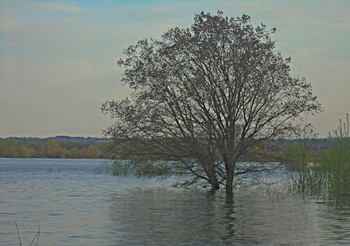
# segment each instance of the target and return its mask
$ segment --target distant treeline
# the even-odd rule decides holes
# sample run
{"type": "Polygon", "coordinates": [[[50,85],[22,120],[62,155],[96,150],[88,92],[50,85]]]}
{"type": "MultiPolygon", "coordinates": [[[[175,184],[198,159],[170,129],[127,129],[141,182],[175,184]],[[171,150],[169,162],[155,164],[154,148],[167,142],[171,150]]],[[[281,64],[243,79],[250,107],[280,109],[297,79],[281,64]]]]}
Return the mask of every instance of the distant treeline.
{"type": "Polygon", "coordinates": [[[31,139],[18,138],[16,139],[0,139],[0,157],[19,158],[65,158],[98,159],[107,159],[109,155],[107,148],[108,143],[105,141],[68,141],[65,139],[56,138],[44,139],[39,139],[35,138],[31,139]]]}
{"type": "MultiPolygon", "coordinates": [[[[0,139],[0,157],[19,158],[64,158],[97,159],[135,159],[134,152],[143,152],[148,150],[144,149],[133,142],[118,141],[113,144],[105,139],[97,138],[69,137],[67,136],[60,136],[49,138],[6,138],[0,139]]],[[[276,140],[266,142],[255,147],[244,156],[243,159],[249,161],[283,161],[298,153],[300,146],[300,140],[276,140]]],[[[313,140],[303,141],[303,145],[307,146],[308,152],[308,160],[312,162],[317,161],[319,155],[330,147],[333,142],[329,139],[311,139],[313,140]]]]}

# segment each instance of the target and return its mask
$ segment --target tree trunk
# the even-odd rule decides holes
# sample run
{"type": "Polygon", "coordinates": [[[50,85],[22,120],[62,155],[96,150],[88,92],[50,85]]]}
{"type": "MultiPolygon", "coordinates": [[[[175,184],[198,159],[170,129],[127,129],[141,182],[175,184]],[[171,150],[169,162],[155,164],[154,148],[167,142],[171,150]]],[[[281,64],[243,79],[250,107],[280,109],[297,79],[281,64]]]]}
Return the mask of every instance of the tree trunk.
{"type": "Polygon", "coordinates": [[[220,186],[218,181],[216,177],[215,178],[212,182],[211,180],[211,187],[212,185],[211,191],[215,191],[220,189],[220,186]]]}
{"type": "Polygon", "coordinates": [[[212,189],[211,189],[212,191],[219,190],[220,188],[220,186],[217,178],[215,174],[215,170],[213,174],[212,171],[210,175],[209,174],[209,179],[212,189]]]}
{"type": "Polygon", "coordinates": [[[219,182],[217,178],[215,170],[215,166],[211,164],[208,164],[207,169],[207,173],[209,180],[210,183],[212,188],[211,191],[219,190],[220,188],[219,182]]]}

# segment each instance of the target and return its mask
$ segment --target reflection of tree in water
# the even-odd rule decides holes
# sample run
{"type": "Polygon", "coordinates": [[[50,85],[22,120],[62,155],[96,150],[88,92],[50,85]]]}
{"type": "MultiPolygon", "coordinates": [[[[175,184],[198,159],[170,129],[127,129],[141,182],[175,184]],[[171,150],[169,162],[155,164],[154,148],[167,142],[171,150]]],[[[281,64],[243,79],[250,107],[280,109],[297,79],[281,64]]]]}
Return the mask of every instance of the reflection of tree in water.
{"type": "Polygon", "coordinates": [[[214,194],[198,190],[166,189],[148,189],[144,188],[126,193],[121,196],[114,196],[110,207],[111,233],[118,242],[126,244],[148,245],[153,243],[169,245],[185,244],[208,245],[247,245],[263,243],[300,243],[305,246],[306,241],[315,238],[321,238],[317,230],[310,232],[310,228],[315,225],[316,214],[307,214],[302,201],[292,198],[271,202],[265,192],[243,192],[231,198],[226,198],[225,192],[218,192],[214,194]]]}
{"type": "Polygon", "coordinates": [[[235,228],[235,217],[234,204],[233,197],[227,196],[225,200],[225,211],[226,211],[225,215],[225,220],[226,228],[225,226],[226,231],[226,235],[223,236],[223,239],[225,243],[229,244],[230,242],[234,242],[235,228]]]}
{"type": "Polygon", "coordinates": [[[177,190],[160,189],[156,190],[139,190],[120,197],[115,196],[111,208],[111,218],[117,231],[122,231],[120,237],[130,243],[144,243],[157,241],[171,244],[180,243],[201,243],[222,244],[222,237],[225,231],[225,214],[223,210],[221,199],[217,194],[210,194],[204,191],[177,190]]]}

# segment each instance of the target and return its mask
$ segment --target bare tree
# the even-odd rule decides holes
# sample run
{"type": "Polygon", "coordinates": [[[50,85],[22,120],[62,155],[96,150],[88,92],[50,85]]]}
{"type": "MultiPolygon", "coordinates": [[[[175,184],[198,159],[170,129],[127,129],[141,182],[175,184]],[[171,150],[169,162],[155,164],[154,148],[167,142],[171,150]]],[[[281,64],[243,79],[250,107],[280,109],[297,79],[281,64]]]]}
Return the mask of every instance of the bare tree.
{"type": "Polygon", "coordinates": [[[227,194],[233,194],[233,182],[236,164],[240,157],[259,141],[279,137],[293,130],[293,120],[305,113],[318,113],[320,106],[312,92],[311,85],[303,78],[292,78],[290,74],[290,58],[284,59],[275,49],[275,43],[270,37],[277,29],[268,30],[264,24],[254,27],[250,22],[250,16],[244,15],[239,18],[225,18],[220,10],[216,16],[203,12],[195,16],[193,25],[187,29],[173,28],[164,33],[160,40],[144,39],[129,47],[124,51],[125,57],[118,61],[119,66],[125,68],[122,82],[129,86],[133,91],[130,97],[122,100],[105,102],[102,107],[103,112],[111,115],[115,122],[105,131],[105,135],[117,139],[132,139],[145,142],[148,149],[158,149],[160,154],[179,161],[198,179],[206,179],[213,189],[219,189],[221,183],[226,187],[227,194]]]}

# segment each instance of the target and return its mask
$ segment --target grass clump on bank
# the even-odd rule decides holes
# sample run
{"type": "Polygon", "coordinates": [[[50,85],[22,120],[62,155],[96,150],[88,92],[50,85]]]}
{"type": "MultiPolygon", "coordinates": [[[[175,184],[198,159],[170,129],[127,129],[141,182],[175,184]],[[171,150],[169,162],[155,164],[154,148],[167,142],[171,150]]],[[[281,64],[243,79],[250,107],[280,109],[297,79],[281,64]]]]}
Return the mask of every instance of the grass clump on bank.
{"type": "Polygon", "coordinates": [[[339,120],[340,123],[338,129],[333,132],[330,136],[332,143],[331,147],[321,155],[319,162],[313,165],[306,165],[293,176],[291,184],[291,190],[298,193],[314,195],[321,197],[330,201],[334,201],[338,204],[350,204],[350,148],[349,125],[349,116],[347,113],[347,121],[343,125],[341,120],[339,120]]]}
{"type": "Polygon", "coordinates": [[[319,178],[322,182],[323,188],[327,193],[330,199],[334,198],[338,201],[341,201],[345,199],[350,201],[350,147],[349,138],[338,138],[334,140],[333,147],[324,153],[321,159],[320,163],[317,168],[320,177],[319,178]]]}

